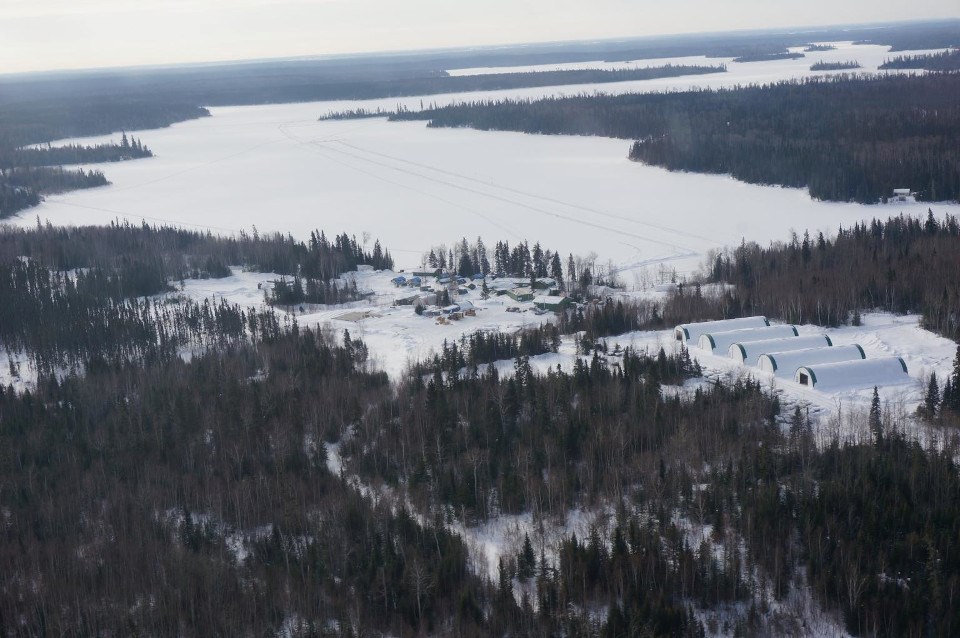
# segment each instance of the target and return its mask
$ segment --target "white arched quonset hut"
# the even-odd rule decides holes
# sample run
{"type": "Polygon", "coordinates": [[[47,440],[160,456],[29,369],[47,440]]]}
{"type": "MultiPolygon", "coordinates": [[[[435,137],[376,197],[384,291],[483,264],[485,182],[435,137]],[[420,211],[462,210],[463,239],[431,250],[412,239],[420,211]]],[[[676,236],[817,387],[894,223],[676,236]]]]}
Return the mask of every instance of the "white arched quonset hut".
{"type": "Polygon", "coordinates": [[[697,344],[701,335],[710,332],[720,332],[741,329],[765,327],[769,326],[769,322],[763,315],[750,317],[684,324],[678,325],[675,329],[675,340],[697,344]]]}
{"type": "Polygon", "coordinates": [[[783,338],[798,337],[798,330],[793,325],[778,325],[748,329],[705,333],[700,336],[698,343],[699,348],[716,354],[726,353],[732,344],[740,342],[783,338]]]}
{"type": "Polygon", "coordinates": [[[797,369],[794,379],[800,384],[820,390],[832,390],[842,388],[867,388],[873,386],[895,385],[903,383],[909,380],[906,363],[899,357],[881,357],[877,358],[854,360],[836,363],[803,366],[797,369]]]}
{"type": "Polygon", "coordinates": [[[812,348],[790,351],[771,352],[760,355],[756,365],[763,371],[771,373],[784,378],[795,379],[795,374],[799,367],[842,362],[867,358],[860,345],[854,345],[812,348]]]}
{"type": "Polygon", "coordinates": [[[832,342],[828,336],[821,334],[817,335],[808,335],[752,341],[736,342],[728,348],[728,356],[739,363],[746,365],[755,365],[759,356],[765,353],[825,347],[832,346],[832,342]]]}

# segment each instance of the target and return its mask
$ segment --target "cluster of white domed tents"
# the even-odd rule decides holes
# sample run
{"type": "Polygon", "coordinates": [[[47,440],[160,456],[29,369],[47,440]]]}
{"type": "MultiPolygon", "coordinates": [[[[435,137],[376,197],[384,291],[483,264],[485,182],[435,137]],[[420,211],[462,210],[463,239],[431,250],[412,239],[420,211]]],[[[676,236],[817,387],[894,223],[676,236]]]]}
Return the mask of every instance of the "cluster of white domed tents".
{"type": "Polygon", "coordinates": [[[801,336],[794,325],[773,325],[763,316],[742,318],[685,324],[675,327],[675,338],[686,345],[694,345],[704,351],[719,356],[723,354],[743,365],[755,367],[779,377],[791,379],[804,386],[825,390],[842,387],[869,387],[905,382],[908,377],[907,366],[900,357],[882,357],[868,358],[862,347],[856,344],[836,347],[827,335],[819,334],[801,336]]]}

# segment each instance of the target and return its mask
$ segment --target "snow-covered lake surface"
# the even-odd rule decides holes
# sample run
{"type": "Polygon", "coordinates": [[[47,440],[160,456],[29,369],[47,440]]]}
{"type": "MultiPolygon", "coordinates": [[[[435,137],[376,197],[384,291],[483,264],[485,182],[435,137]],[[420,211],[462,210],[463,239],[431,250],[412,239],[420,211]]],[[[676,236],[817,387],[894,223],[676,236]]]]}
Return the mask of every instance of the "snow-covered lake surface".
{"type": "MultiPolygon", "coordinates": [[[[610,70],[625,70],[669,65],[683,65],[714,66],[725,64],[729,71],[739,76],[752,75],[750,82],[762,82],[779,80],[786,73],[804,74],[809,71],[809,67],[816,62],[836,62],[857,61],[864,72],[875,72],[885,60],[900,55],[910,56],[939,52],[943,49],[897,53],[890,54],[888,46],[872,45],[857,45],[850,41],[814,44],[827,44],[836,47],[832,50],[807,52],[803,58],[762,62],[735,62],[729,57],[686,56],[627,61],[607,61],[603,60],[509,67],[479,67],[447,70],[450,76],[469,76],[510,73],[593,69],[610,70]]],[[[804,53],[804,47],[789,48],[789,52],[804,53]]]]}
{"type": "MultiPolygon", "coordinates": [[[[747,185],[724,176],[672,172],[627,161],[629,141],[586,137],[530,135],[460,129],[428,129],[423,122],[390,123],[381,118],[349,121],[316,121],[322,114],[347,109],[445,104],[459,100],[572,94],[597,91],[614,93],[726,86],[809,76],[809,65],[820,59],[858,59],[868,69],[890,56],[885,47],[842,45],[835,51],[812,54],[803,59],[738,64],[729,62],[729,73],[648,81],[374,100],[216,108],[211,118],[181,123],[167,129],[131,132],[156,152],[155,158],[102,166],[113,185],[49,198],[40,207],[28,210],[11,223],[33,225],[37,217],[55,224],[103,224],[115,219],[178,224],[226,233],[244,230],[283,231],[305,239],[313,228],[379,238],[393,253],[400,267],[418,265],[424,249],[461,238],[540,242],[546,248],[582,255],[593,252],[626,271],[662,263],[686,272],[697,267],[707,250],[751,240],[787,239],[790,230],[835,232],[837,226],[876,216],[925,213],[927,204],[876,206],[812,201],[804,190],[747,185]]],[[[937,204],[936,213],[960,211],[956,204],[937,204]]],[[[111,136],[76,141],[104,141],[111,136]]],[[[664,62],[648,59],[647,66],[664,62]]]]}

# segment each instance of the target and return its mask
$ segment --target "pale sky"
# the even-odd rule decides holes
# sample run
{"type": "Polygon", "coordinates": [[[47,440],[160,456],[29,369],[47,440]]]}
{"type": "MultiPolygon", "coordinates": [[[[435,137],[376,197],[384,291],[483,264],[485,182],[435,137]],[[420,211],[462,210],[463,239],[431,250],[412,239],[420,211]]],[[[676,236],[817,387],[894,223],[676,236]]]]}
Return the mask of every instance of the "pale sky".
{"type": "Polygon", "coordinates": [[[711,0],[191,0],[0,0],[0,73],[44,70],[210,61],[586,39],[729,30],[960,17],[960,0],[711,0]]]}

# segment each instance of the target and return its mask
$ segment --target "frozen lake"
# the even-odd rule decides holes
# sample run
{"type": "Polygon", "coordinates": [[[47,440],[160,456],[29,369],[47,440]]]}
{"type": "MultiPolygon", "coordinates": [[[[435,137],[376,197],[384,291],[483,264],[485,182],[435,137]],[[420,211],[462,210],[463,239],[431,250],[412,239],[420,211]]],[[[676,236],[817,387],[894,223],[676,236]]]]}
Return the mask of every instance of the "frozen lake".
{"type": "MultiPolygon", "coordinates": [[[[676,173],[627,161],[629,141],[587,137],[543,136],[458,129],[429,129],[421,122],[390,123],[382,119],[317,122],[321,114],[344,109],[407,106],[480,98],[531,97],[592,91],[614,92],[670,90],[698,86],[726,86],[809,75],[808,66],[819,59],[857,59],[874,65],[889,55],[884,47],[842,45],[837,51],[809,54],[806,59],[742,64],[729,63],[730,73],[625,83],[363,101],[215,108],[212,117],[151,131],[131,132],[157,153],[155,158],[103,166],[112,186],[55,196],[11,222],[30,226],[38,218],[56,224],[105,224],[114,219],[179,224],[221,232],[284,231],[305,239],[313,228],[379,238],[402,267],[419,264],[422,253],[433,245],[482,236],[489,246],[498,239],[539,241],[545,248],[582,255],[593,253],[627,271],[664,264],[685,271],[696,268],[706,251],[746,240],[787,239],[790,230],[832,233],[839,226],[875,216],[925,213],[927,205],[866,206],[812,201],[803,190],[748,185],[723,176],[676,173]]],[[[960,212],[958,205],[936,204],[935,213],[960,212]]]]}

